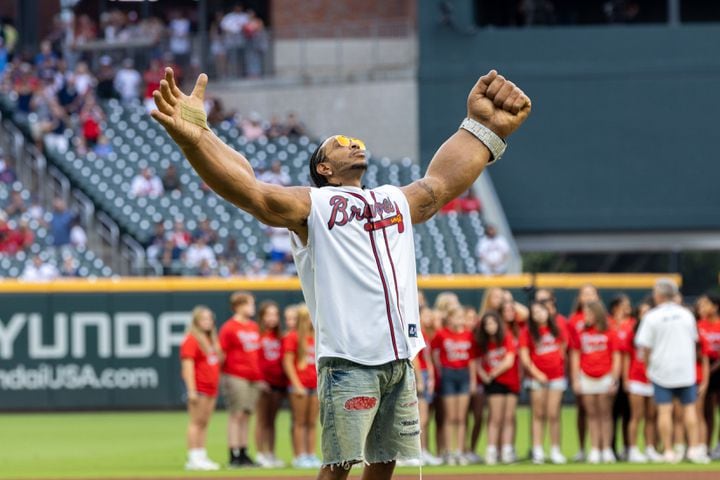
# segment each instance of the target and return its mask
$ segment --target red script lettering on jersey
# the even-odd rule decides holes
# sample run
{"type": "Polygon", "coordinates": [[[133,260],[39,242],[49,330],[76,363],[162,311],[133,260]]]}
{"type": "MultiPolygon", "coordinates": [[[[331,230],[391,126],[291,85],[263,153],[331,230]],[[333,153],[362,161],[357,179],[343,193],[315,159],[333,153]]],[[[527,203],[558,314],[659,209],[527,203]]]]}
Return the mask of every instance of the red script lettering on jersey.
{"type": "Polygon", "coordinates": [[[392,202],[387,198],[380,202],[368,203],[363,206],[348,204],[348,198],[340,195],[336,195],[330,198],[329,203],[332,209],[328,225],[329,230],[336,226],[343,226],[352,221],[362,221],[363,219],[367,221],[363,228],[367,231],[371,231],[389,227],[397,224],[399,233],[403,233],[404,225],[403,216],[400,212],[398,205],[392,202]],[[380,216],[381,218],[383,213],[388,214],[395,214],[394,216],[373,221],[373,218],[380,216]]]}

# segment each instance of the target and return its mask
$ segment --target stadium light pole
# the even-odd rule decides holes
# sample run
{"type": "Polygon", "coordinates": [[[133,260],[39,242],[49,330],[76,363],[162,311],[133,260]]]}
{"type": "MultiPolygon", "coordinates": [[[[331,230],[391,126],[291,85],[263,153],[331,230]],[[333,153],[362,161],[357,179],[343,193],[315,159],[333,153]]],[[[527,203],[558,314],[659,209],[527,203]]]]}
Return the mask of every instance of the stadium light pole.
{"type": "Polygon", "coordinates": [[[667,0],[668,22],[669,26],[675,27],[679,26],[681,21],[680,6],[680,0],[667,0]]]}

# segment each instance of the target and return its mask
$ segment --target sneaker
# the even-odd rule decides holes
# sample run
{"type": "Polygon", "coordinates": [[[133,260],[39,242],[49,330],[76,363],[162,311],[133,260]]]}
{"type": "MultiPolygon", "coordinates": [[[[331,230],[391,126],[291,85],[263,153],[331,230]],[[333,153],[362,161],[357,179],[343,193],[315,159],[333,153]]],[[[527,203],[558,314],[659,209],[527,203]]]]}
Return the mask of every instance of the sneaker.
{"type": "Polygon", "coordinates": [[[673,450],[669,449],[664,452],[663,459],[663,463],[675,464],[679,463],[681,460],[681,458],[677,456],[673,450]]]}
{"type": "Polygon", "coordinates": [[[556,446],[551,448],[550,457],[551,463],[558,465],[563,465],[567,463],[567,459],[562,453],[559,447],[556,446]]]}
{"type": "Polygon", "coordinates": [[[673,450],[678,462],[683,460],[685,458],[686,452],[686,448],[684,444],[676,444],[673,446],[673,450]]]}
{"type": "Polygon", "coordinates": [[[648,457],[644,454],[636,447],[630,447],[628,455],[628,462],[633,463],[640,464],[648,462],[648,457]]]}
{"type": "Polygon", "coordinates": [[[292,467],[295,468],[301,469],[314,468],[310,464],[310,458],[305,453],[294,458],[291,463],[292,467]]]}
{"type": "Polygon", "coordinates": [[[274,454],[270,453],[265,455],[266,459],[266,460],[269,465],[267,468],[283,468],[286,466],[284,461],[277,458],[274,454]]]}
{"type": "Polygon", "coordinates": [[[421,454],[422,461],[423,465],[432,466],[438,466],[443,464],[443,459],[435,456],[431,454],[428,450],[423,450],[421,454]]]}
{"type": "Polygon", "coordinates": [[[698,464],[706,464],[710,463],[710,459],[705,452],[704,445],[700,446],[690,447],[687,452],[687,458],[691,463],[698,464]]]}
{"type": "Polygon", "coordinates": [[[581,450],[572,458],[572,462],[577,463],[583,463],[587,460],[586,459],[585,451],[581,450]]]}
{"type": "Polygon", "coordinates": [[[483,462],[483,460],[481,456],[474,452],[466,452],[464,455],[469,465],[470,464],[479,464],[483,462]]]}
{"type": "Polygon", "coordinates": [[[191,471],[214,471],[219,470],[219,465],[216,463],[206,459],[200,458],[195,458],[185,463],[185,469],[191,471]]]}
{"type": "Polygon", "coordinates": [[[545,462],[545,457],[544,450],[540,447],[534,447],[532,450],[531,459],[533,464],[538,465],[544,464],[545,462]]]}
{"type": "Polygon", "coordinates": [[[710,453],[709,455],[712,460],[720,460],[720,442],[710,453]]]}
{"type": "Polygon", "coordinates": [[[504,464],[511,464],[516,462],[517,460],[514,449],[515,448],[509,447],[503,447],[501,454],[501,462],[504,464]]]}
{"type": "Polygon", "coordinates": [[[316,455],[312,454],[307,457],[308,459],[308,464],[313,468],[320,468],[322,465],[322,460],[317,457],[316,455]]]}
{"type": "Polygon", "coordinates": [[[258,452],[256,456],[256,461],[259,466],[263,468],[273,468],[272,460],[269,454],[261,453],[263,452],[258,452]]]}
{"type": "Polygon", "coordinates": [[[606,448],[608,449],[604,449],[601,453],[601,457],[602,463],[609,464],[613,464],[617,462],[617,460],[614,453],[613,453],[612,449],[606,448]]]}
{"type": "Polygon", "coordinates": [[[498,456],[497,449],[495,448],[490,447],[486,449],[485,458],[485,464],[488,465],[493,466],[491,465],[496,465],[498,460],[498,456]]]}
{"type": "Polygon", "coordinates": [[[452,466],[456,466],[457,464],[457,460],[454,454],[446,453],[443,457],[443,461],[444,465],[452,466]]]}
{"type": "Polygon", "coordinates": [[[465,466],[469,465],[469,462],[466,456],[461,452],[456,452],[455,454],[456,464],[460,466],[465,466]]]}
{"type": "Polygon", "coordinates": [[[241,453],[239,460],[241,466],[250,467],[256,467],[261,466],[253,460],[247,453],[241,453]]]}
{"type": "Polygon", "coordinates": [[[663,460],[663,456],[659,453],[657,451],[654,447],[650,446],[646,448],[645,454],[650,462],[655,463],[661,463],[665,460],[663,460]]]}
{"type": "Polygon", "coordinates": [[[598,464],[600,463],[602,459],[600,450],[596,449],[591,449],[587,457],[587,463],[592,464],[598,464]]]}

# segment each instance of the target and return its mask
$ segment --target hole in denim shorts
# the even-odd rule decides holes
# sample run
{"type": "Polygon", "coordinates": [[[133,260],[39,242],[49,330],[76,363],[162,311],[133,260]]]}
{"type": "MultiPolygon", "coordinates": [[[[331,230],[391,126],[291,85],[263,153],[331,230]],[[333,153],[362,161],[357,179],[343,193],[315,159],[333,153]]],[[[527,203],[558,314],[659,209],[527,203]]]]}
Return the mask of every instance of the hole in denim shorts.
{"type": "Polygon", "coordinates": [[[402,437],[406,437],[417,436],[420,434],[420,430],[418,429],[415,430],[407,432],[399,432],[399,435],[402,437]]]}
{"type": "Polygon", "coordinates": [[[403,426],[410,426],[419,424],[419,419],[415,419],[413,420],[402,421],[399,423],[403,426]]]}
{"type": "Polygon", "coordinates": [[[399,406],[404,407],[410,407],[414,406],[418,404],[418,402],[419,401],[415,400],[414,401],[403,403],[399,406]]]}

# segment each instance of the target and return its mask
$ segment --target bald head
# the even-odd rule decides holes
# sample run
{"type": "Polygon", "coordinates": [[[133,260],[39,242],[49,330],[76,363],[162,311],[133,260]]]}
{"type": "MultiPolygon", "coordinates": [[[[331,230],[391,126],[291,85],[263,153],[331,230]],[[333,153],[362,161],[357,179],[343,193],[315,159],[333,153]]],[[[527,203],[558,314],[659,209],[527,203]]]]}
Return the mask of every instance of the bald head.
{"type": "Polygon", "coordinates": [[[679,294],[679,289],[677,283],[673,280],[669,278],[659,278],[655,283],[653,291],[653,296],[656,304],[671,301],[679,294]]]}

